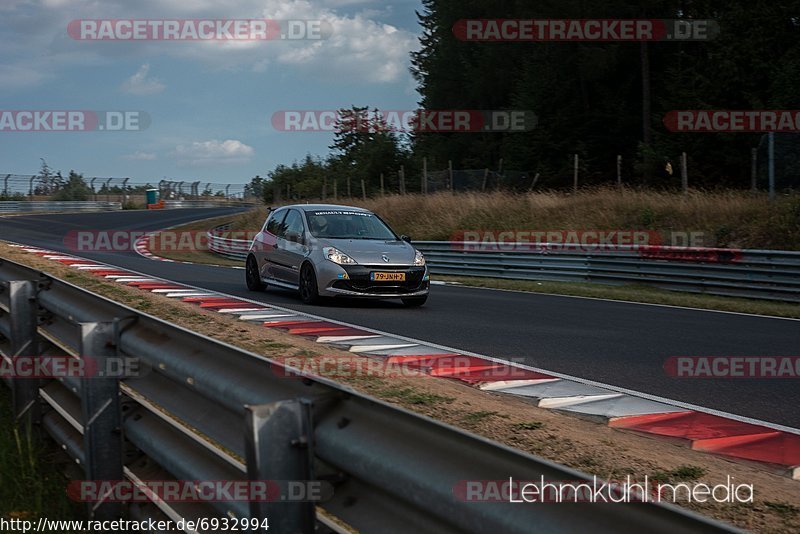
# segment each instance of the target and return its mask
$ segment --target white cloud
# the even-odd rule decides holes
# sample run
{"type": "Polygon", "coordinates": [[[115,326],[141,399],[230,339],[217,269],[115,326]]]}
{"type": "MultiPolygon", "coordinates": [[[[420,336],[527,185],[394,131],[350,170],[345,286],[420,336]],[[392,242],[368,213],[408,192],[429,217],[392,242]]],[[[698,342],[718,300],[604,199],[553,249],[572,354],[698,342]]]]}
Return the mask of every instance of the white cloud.
{"type": "Polygon", "coordinates": [[[13,90],[32,87],[38,85],[49,77],[39,69],[23,65],[0,65],[0,89],[11,89],[13,90]]]}
{"type": "Polygon", "coordinates": [[[150,64],[143,64],[138,71],[125,81],[121,87],[122,91],[129,94],[140,96],[150,95],[162,92],[166,88],[158,79],[152,78],[148,78],[150,68],[150,64]]]}
{"type": "MultiPolygon", "coordinates": [[[[354,84],[404,82],[408,77],[409,52],[418,46],[415,34],[380,22],[382,15],[375,8],[384,6],[373,0],[206,0],[140,0],[134,9],[121,0],[41,0],[37,3],[19,0],[1,0],[11,3],[0,30],[8,60],[14,57],[16,64],[41,63],[39,71],[57,73],[73,67],[156,57],[188,59],[218,70],[247,70],[272,74],[289,66],[320,80],[354,84]],[[140,17],[149,12],[151,18],[219,18],[221,13],[230,13],[231,18],[266,18],[280,20],[323,20],[334,29],[331,38],[319,41],[228,41],[181,43],[170,41],[141,41],[128,43],[78,42],[67,36],[67,21],[79,19],[140,17]],[[364,8],[354,12],[353,7],[360,5],[364,8]]],[[[160,81],[148,77],[147,68],[143,68],[124,83],[124,89],[133,94],[154,94],[165,89],[160,81]]]]}
{"type": "Polygon", "coordinates": [[[217,140],[203,141],[195,141],[188,145],[178,145],[174,152],[178,164],[183,166],[200,167],[228,164],[238,164],[247,163],[254,154],[254,149],[238,140],[230,140],[221,141],[217,140]]]}
{"type": "Polygon", "coordinates": [[[156,159],[156,153],[138,151],[131,154],[124,155],[122,158],[127,160],[142,161],[151,161],[156,159]]]}

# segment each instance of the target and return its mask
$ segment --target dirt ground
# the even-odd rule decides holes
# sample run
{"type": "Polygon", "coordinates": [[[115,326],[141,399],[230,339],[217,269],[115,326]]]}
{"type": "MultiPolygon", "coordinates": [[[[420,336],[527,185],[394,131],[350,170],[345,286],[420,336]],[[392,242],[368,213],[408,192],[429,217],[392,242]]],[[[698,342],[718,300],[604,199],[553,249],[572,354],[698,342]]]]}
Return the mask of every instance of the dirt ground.
{"type": "MultiPolygon", "coordinates": [[[[618,480],[628,476],[641,481],[645,475],[667,482],[692,481],[714,484],[725,483],[729,475],[738,484],[753,484],[755,502],[748,504],[706,504],[678,502],[684,507],[750,531],[792,533],[800,532],[800,482],[751,464],[741,463],[692,450],[683,445],[615,429],[573,416],[538,408],[522,399],[482,391],[457,381],[430,377],[422,374],[405,373],[397,377],[355,376],[345,377],[337,375],[335,379],[365,393],[524,451],[593,475],[618,480]]],[[[206,335],[280,361],[301,359],[312,363],[319,358],[342,358],[358,365],[351,353],[320,345],[308,339],[240,321],[236,318],[202,310],[196,306],[110,282],[8,246],[0,241],[0,257],[30,266],[142,311],[206,335]]]]}

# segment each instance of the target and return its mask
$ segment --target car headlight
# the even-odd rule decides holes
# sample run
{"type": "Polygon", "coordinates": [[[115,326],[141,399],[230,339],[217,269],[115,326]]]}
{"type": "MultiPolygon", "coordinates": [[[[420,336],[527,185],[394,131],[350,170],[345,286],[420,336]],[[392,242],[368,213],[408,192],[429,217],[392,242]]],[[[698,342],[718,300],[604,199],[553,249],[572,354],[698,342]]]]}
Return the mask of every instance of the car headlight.
{"type": "Polygon", "coordinates": [[[337,264],[342,265],[352,265],[358,263],[350,257],[339,250],[333,247],[323,247],[323,254],[325,258],[337,264]]]}
{"type": "Polygon", "coordinates": [[[416,251],[416,253],[414,263],[415,266],[424,266],[426,265],[426,261],[424,256],[420,251],[416,251]]]}

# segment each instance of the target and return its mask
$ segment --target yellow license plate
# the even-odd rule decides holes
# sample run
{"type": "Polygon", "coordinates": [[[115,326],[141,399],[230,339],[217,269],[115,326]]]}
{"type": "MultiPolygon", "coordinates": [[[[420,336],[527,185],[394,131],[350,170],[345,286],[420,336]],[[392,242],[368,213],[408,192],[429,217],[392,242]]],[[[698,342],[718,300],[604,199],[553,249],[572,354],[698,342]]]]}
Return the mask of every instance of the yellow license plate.
{"type": "Polygon", "coordinates": [[[406,273],[398,273],[376,272],[372,272],[371,275],[371,281],[388,282],[402,282],[406,281],[406,273]]]}

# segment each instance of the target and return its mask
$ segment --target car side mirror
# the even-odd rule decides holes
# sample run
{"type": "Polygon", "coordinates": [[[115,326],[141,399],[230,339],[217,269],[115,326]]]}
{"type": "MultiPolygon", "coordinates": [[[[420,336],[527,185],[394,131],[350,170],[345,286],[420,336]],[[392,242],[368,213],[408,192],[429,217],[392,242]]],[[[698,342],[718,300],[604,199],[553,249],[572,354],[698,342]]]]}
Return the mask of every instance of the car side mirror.
{"type": "Polygon", "coordinates": [[[400,237],[402,241],[404,241],[408,243],[411,243],[411,237],[406,235],[403,235],[400,237]]]}
{"type": "Polygon", "coordinates": [[[302,239],[301,238],[301,234],[297,232],[287,232],[285,235],[286,240],[295,243],[301,243],[302,239]]]}

